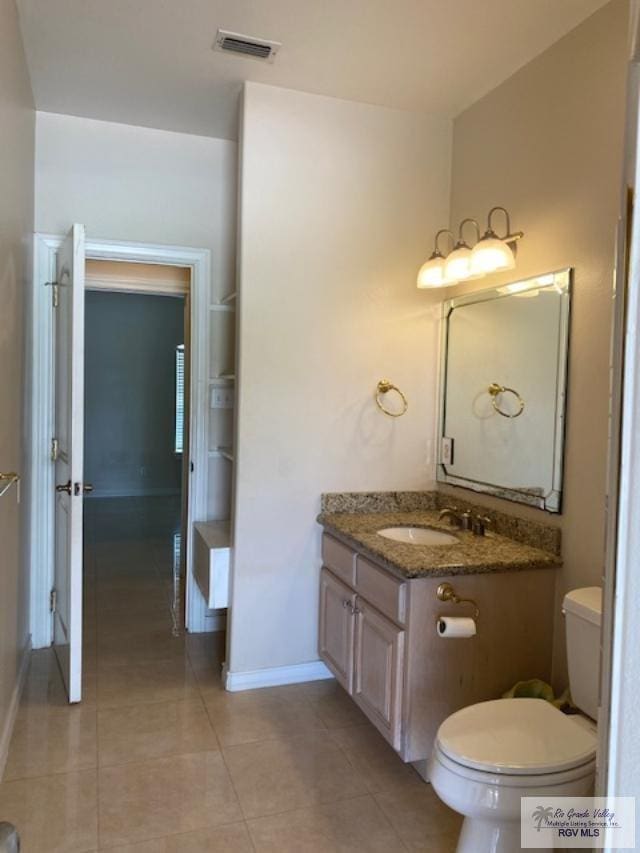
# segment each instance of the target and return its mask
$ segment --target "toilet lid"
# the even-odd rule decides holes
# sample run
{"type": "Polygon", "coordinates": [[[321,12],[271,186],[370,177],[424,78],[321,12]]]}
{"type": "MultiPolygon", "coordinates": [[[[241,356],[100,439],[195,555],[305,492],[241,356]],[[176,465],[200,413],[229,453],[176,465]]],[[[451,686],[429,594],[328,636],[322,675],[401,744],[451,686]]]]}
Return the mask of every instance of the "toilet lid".
{"type": "Polygon", "coordinates": [[[596,734],[577,723],[544,700],[521,698],[488,701],[464,708],[450,716],[439,728],[436,739],[439,749],[452,760],[467,767],[489,772],[519,775],[538,775],[566,770],[585,764],[594,758],[596,749],[596,734]]]}

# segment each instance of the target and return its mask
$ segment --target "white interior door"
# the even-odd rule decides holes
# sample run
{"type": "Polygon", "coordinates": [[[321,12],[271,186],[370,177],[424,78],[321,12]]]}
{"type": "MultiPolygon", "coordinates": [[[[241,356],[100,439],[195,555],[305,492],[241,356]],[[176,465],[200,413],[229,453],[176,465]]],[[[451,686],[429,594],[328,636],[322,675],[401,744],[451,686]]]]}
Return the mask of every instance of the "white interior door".
{"type": "Polygon", "coordinates": [[[53,643],[70,702],[80,702],[81,696],[82,648],[83,493],[86,487],[83,480],[84,372],[84,305],[85,241],[84,226],[75,224],[58,252],[56,283],[54,287],[55,328],[55,438],[57,445],[55,452],[55,560],[53,602],[53,643]]]}

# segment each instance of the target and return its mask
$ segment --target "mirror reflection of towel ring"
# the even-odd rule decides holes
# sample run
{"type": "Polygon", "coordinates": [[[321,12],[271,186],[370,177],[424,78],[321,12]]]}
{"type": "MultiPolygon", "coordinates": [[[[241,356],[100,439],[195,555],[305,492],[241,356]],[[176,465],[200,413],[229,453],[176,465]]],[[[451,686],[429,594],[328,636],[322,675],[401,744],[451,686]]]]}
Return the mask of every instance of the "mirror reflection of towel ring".
{"type": "Polygon", "coordinates": [[[378,382],[375,400],[378,407],[383,413],[391,417],[399,417],[405,414],[408,408],[408,402],[402,391],[396,386],[388,380],[384,379],[378,382]],[[401,399],[402,403],[402,410],[398,412],[392,412],[385,407],[381,399],[382,395],[386,394],[391,391],[395,391],[401,399]]]}
{"type": "Polygon", "coordinates": [[[494,382],[488,388],[488,392],[492,397],[492,404],[495,411],[502,416],[511,419],[519,417],[525,409],[525,402],[520,395],[515,389],[504,386],[494,382]],[[498,396],[504,393],[509,393],[515,396],[518,402],[518,410],[512,414],[504,411],[499,407],[498,396]]]}

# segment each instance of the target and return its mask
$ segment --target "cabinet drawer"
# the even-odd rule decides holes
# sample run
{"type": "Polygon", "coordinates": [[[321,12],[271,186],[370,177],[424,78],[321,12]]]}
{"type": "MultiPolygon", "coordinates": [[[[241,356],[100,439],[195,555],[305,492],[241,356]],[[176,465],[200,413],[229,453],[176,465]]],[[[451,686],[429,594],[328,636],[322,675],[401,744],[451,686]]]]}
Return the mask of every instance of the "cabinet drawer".
{"type": "Polygon", "coordinates": [[[407,584],[360,556],[356,558],[356,590],[361,596],[394,621],[404,624],[406,616],[406,596],[407,584]]]}
{"type": "Polygon", "coordinates": [[[323,534],[322,541],[322,558],[324,565],[331,569],[332,572],[342,580],[353,587],[355,580],[355,553],[349,548],[327,534],[323,534]]]}

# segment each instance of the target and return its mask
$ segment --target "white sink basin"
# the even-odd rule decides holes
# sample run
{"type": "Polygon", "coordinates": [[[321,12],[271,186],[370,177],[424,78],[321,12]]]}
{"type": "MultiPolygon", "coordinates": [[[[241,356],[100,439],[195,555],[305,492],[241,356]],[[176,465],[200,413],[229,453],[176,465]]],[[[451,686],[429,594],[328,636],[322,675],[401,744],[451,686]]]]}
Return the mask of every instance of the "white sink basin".
{"type": "Polygon", "coordinates": [[[418,527],[390,527],[376,531],[381,536],[391,540],[408,544],[436,546],[459,544],[458,538],[453,535],[433,529],[418,527]]]}

